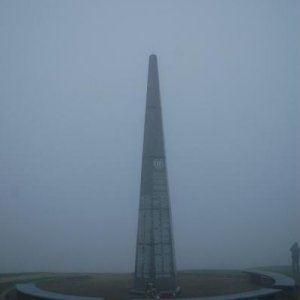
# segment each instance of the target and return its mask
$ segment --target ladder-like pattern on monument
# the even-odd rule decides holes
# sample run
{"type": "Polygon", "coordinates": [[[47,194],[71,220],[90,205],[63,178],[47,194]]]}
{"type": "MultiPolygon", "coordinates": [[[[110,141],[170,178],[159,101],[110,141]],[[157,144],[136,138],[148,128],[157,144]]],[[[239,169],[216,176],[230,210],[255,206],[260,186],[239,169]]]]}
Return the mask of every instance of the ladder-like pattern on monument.
{"type": "Polygon", "coordinates": [[[176,272],[171,210],[168,181],[166,155],[164,141],[162,112],[159,83],[158,64],[156,55],[149,56],[149,64],[146,103],[142,163],[138,224],[136,250],[135,270],[134,275],[134,287],[131,291],[139,294],[144,292],[148,284],[153,284],[158,291],[167,291],[171,292],[175,291],[177,287],[176,278],[176,272]]]}

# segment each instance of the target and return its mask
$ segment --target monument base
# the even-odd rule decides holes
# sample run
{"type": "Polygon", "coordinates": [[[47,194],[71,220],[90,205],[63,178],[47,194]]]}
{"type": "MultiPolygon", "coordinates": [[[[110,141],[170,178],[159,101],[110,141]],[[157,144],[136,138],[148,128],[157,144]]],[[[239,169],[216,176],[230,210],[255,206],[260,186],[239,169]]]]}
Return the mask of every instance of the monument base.
{"type": "Polygon", "coordinates": [[[131,289],[130,292],[132,294],[143,296],[147,298],[160,299],[167,298],[171,298],[176,296],[180,294],[181,293],[181,289],[179,286],[174,290],[163,290],[159,291],[153,290],[154,291],[148,290],[149,291],[145,290],[144,291],[135,289],[131,289]]]}

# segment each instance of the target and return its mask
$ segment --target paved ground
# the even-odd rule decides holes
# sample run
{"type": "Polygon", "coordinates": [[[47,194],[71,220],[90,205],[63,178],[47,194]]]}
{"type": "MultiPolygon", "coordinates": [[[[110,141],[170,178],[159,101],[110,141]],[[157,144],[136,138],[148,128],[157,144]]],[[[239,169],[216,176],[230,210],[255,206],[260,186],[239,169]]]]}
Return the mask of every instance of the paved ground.
{"type": "MultiPolygon", "coordinates": [[[[90,274],[86,275],[82,274],[42,273],[26,273],[22,274],[0,274],[0,300],[15,300],[15,295],[12,291],[9,298],[4,298],[4,294],[1,293],[13,287],[15,283],[35,281],[46,279],[46,281],[40,281],[39,287],[62,293],[91,296],[104,296],[106,300],[129,300],[137,297],[132,295],[128,292],[132,286],[132,276],[129,274],[116,273],[112,274],[90,274]]],[[[250,283],[246,275],[240,272],[235,271],[217,270],[210,270],[206,271],[187,271],[178,273],[178,283],[184,291],[180,297],[190,297],[225,294],[242,292],[258,288],[258,286],[250,283]]],[[[298,287],[295,293],[294,299],[300,299],[300,288],[298,287]]],[[[287,271],[283,269],[282,273],[289,275],[287,271]]]]}
{"type": "MultiPolygon", "coordinates": [[[[37,285],[41,288],[55,292],[85,296],[103,297],[107,300],[127,300],[137,298],[136,294],[132,296],[129,292],[133,285],[131,274],[95,274],[93,275],[67,278],[63,279],[55,279],[44,282],[41,282],[37,285]]],[[[204,274],[198,273],[178,272],[178,282],[182,289],[182,293],[179,297],[192,297],[235,293],[252,290],[261,287],[250,282],[247,275],[240,273],[234,275],[225,273],[221,274],[204,274]]]]}

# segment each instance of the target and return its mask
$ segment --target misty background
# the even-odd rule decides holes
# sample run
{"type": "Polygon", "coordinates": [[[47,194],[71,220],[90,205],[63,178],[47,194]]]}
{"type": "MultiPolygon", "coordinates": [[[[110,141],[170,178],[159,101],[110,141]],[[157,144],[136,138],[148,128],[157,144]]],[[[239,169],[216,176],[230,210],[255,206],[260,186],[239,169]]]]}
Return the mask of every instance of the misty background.
{"type": "Polygon", "coordinates": [[[294,241],[300,242],[299,165],[299,100],[300,1],[293,0],[237,1],[231,0],[167,1],[33,1],[0,0],[0,268],[0,272],[45,271],[77,271],[88,272],[121,271],[132,272],[134,268],[148,62],[149,54],[157,54],[158,58],[170,192],[174,230],[177,269],[218,268],[239,268],[290,264],[289,248],[294,241]]]}

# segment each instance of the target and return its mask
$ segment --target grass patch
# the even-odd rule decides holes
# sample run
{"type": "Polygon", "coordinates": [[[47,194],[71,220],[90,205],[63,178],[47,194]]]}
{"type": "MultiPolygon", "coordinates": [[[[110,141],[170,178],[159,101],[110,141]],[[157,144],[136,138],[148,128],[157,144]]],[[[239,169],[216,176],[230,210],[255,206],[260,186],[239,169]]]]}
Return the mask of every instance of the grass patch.
{"type": "Polygon", "coordinates": [[[183,274],[189,273],[190,274],[195,274],[209,276],[220,276],[233,277],[240,276],[244,273],[243,272],[239,270],[215,269],[203,269],[197,270],[199,269],[195,269],[193,270],[182,270],[177,272],[178,275],[183,274]]]}

